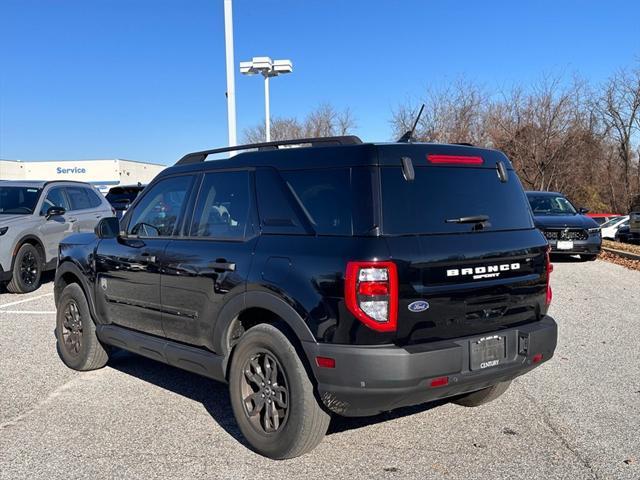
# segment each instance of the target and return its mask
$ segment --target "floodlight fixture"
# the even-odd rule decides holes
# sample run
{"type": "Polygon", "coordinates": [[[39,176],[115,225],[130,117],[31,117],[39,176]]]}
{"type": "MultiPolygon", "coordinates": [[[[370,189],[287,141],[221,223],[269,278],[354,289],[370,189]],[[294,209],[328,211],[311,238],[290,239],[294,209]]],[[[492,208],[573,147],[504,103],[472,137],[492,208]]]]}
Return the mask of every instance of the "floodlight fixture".
{"type": "Polygon", "coordinates": [[[260,74],[264,76],[265,94],[265,129],[266,141],[269,142],[271,138],[270,133],[270,111],[269,88],[269,78],[278,76],[284,74],[291,73],[293,69],[292,61],[287,59],[277,60],[273,60],[269,57],[253,57],[251,61],[240,62],[240,73],[244,75],[253,75],[260,74]]]}

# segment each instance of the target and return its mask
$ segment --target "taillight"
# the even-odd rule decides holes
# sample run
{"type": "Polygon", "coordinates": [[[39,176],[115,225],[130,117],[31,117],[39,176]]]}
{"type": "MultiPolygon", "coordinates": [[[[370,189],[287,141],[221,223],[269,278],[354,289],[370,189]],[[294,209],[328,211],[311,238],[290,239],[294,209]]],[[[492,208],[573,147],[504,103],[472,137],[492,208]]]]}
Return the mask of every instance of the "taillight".
{"type": "Polygon", "coordinates": [[[348,262],[346,270],[345,287],[345,300],[348,310],[363,323],[374,330],[384,332],[395,331],[397,327],[398,285],[397,269],[394,262],[348,262]]]}
{"type": "Polygon", "coordinates": [[[550,275],[553,270],[553,265],[550,260],[550,247],[548,247],[546,253],[546,267],[547,271],[546,290],[546,300],[545,302],[548,307],[552,300],[552,290],[550,284],[550,275]]]}
{"type": "Polygon", "coordinates": [[[446,155],[442,154],[428,154],[427,159],[430,163],[435,164],[454,164],[477,165],[483,165],[483,158],[479,156],[446,155]]]}

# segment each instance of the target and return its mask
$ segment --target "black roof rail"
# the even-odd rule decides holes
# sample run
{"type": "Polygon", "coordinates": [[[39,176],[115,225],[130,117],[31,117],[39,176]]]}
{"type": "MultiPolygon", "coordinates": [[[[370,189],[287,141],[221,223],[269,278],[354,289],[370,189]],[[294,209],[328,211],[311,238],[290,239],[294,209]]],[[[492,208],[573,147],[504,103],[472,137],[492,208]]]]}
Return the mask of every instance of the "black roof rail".
{"type": "Polygon", "coordinates": [[[353,145],[362,144],[362,140],[359,137],[351,135],[352,136],[343,136],[307,138],[277,141],[240,145],[220,148],[190,153],[182,157],[175,165],[180,165],[204,162],[209,155],[226,152],[257,149],[258,150],[276,150],[280,146],[308,144],[312,147],[324,146],[347,145],[353,145]]]}

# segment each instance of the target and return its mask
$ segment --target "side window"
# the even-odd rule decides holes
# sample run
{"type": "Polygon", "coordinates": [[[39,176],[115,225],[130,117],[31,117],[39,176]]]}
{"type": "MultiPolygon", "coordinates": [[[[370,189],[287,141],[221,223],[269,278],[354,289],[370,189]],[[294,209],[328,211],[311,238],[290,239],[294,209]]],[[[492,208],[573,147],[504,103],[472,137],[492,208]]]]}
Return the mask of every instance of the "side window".
{"type": "Polygon", "coordinates": [[[92,208],[96,208],[101,206],[102,205],[102,201],[98,194],[94,190],[90,189],[85,189],[89,200],[90,207],[92,208]]]}
{"type": "Polygon", "coordinates": [[[210,173],[205,175],[199,195],[189,235],[196,237],[212,237],[224,239],[244,239],[249,209],[249,176],[247,171],[239,171],[237,172],[228,172],[210,173]]]}
{"type": "Polygon", "coordinates": [[[128,226],[128,233],[132,235],[138,235],[143,237],[170,236],[174,233],[175,227],[184,207],[193,178],[191,175],[166,178],[156,183],[149,191],[145,191],[144,197],[132,212],[128,226]]]}
{"type": "Polygon", "coordinates": [[[87,189],[82,187],[66,187],[66,191],[70,202],[72,211],[85,209],[92,208],[87,194],[87,189]]]}
{"type": "Polygon", "coordinates": [[[46,215],[49,208],[54,206],[63,208],[66,210],[70,209],[65,196],[64,195],[63,188],[60,187],[51,189],[47,194],[45,199],[42,204],[40,215],[46,215]]]}
{"type": "Polygon", "coordinates": [[[281,172],[284,179],[292,192],[297,198],[312,222],[317,234],[336,235],[349,235],[353,232],[351,223],[352,215],[352,203],[350,183],[350,171],[347,167],[338,169],[295,171],[281,172]]]}

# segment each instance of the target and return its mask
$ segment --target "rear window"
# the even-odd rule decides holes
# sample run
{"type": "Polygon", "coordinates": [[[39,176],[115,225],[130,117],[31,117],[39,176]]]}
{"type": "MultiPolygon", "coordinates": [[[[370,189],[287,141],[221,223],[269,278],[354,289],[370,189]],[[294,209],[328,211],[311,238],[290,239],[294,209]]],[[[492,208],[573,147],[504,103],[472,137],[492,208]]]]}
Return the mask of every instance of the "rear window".
{"type": "Polygon", "coordinates": [[[400,167],[382,167],[381,172],[383,228],[385,234],[416,234],[427,233],[440,234],[472,232],[476,224],[460,223],[447,223],[447,221],[471,216],[485,215],[489,217],[488,223],[483,230],[492,231],[534,228],[527,200],[519,180],[512,170],[508,171],[508,182],[501,183],[495,169],[462,167],[415,167],[415,180],[411,182],[406,181],[400,167]]]}
{"type": "Polygon", "coordinates": [[[126,189],[118,187],[114,187],[107,193],[106,198],[110,203],[131,203],[134,201],[141,189],[126,189]]]}

